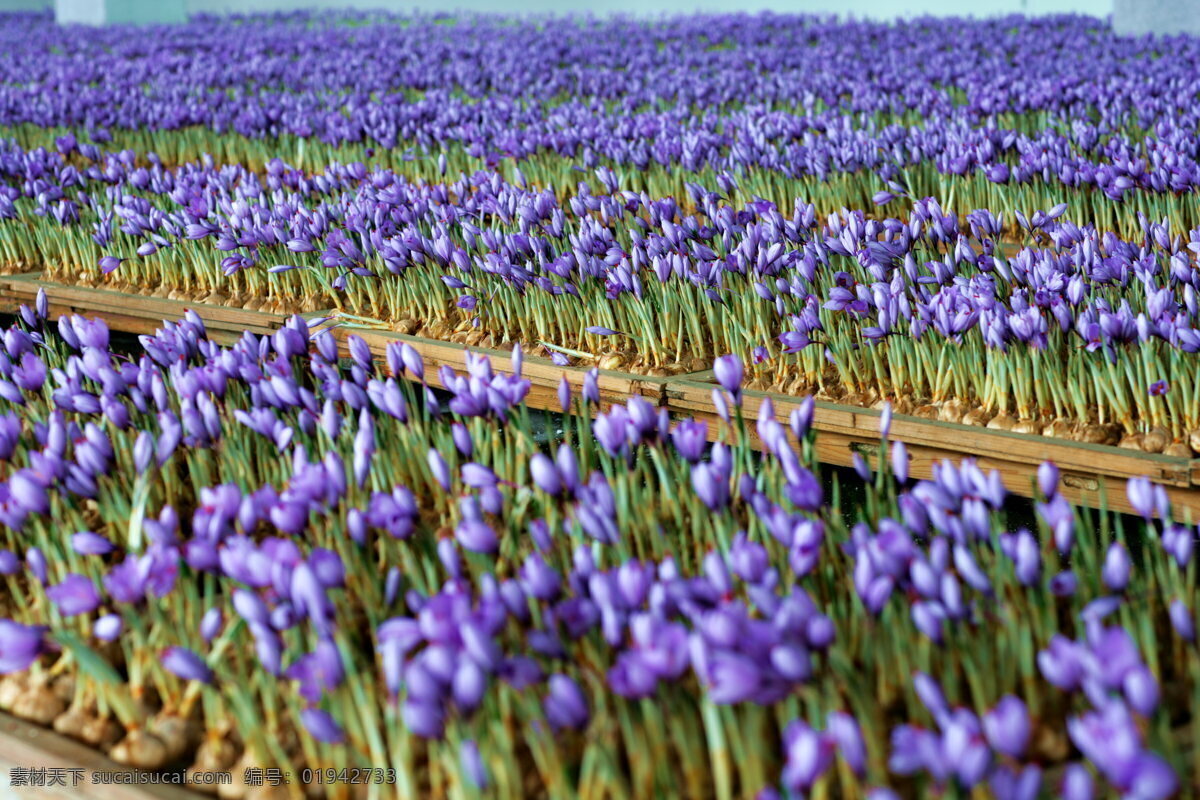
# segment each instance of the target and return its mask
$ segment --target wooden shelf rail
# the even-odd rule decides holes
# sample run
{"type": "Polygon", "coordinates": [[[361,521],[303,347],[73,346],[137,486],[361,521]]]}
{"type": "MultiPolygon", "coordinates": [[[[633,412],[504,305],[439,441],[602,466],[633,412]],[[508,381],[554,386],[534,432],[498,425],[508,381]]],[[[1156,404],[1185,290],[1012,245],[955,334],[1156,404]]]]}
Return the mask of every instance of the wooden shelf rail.
{"type": "MultiPolygon", "coordinates": [[[[1144,475],[1167,488],[1174,504],[1200,520],[1200,459],[1153,454],[1112,447],[897,415],[893,419],[890,438],[906,442],[912,457],[911,474],[919,478],[931,477],[933,463],[973,456],[982,468],[999,470],[1009,491],[1031,497],[1036,469],[1041,462],[1052,459],[1063,473],[1064,494],[1075,503],[1131,511],[1124,488],[1127,478],[1144,475]]],[[[0,310],[12,312],[22,303],[32,304],[39,288],[46,289],[52,313],[83,313],[105,319],[114,330],[150,334],[166,320],[178,319],[190,308],[204,320],[213,339],[226,342],[239,338],[246,329],[257,334],[270,333],[285,322],[287,315],[186,302],[41,281],[36,273],[0,278],[0,310]]],[[[717,417],[712,398],[712,371],[670,378],[601,371],[597,382],[604,407],[639,395],[677,416],[710,420],[710,433],[715,435],[717,417]]],[[[876,452],[880,411],[817,401],[814,418],[819,456],[826,463],[851,466],[855,452],[876,452]]],[[[406,342],[420,352],[426,364],[426,381],[438,388],[437,369],[444,364],[461,373],[466,369],[468,351],[489,357],[496,372],[512,371],[511,353],[486,350],[348,322],[333,328],[343,346],[350,335],[359,335],[381,359],[390,343],[406,342]]],[[[527,401],[531,407],[558,412],[557,386],[564,375],[577,393],[589,369],[559,366],[540,356],[525,354],[523,376],[532,382],[527,401]]],[[[753,423],[763,400],[770,396],[781,420],[800,402],[792,396],[745,391],[744,414],[753,423]]],[[[309,320],[337,315],[332,311],[303,314],[309,320]]]]}

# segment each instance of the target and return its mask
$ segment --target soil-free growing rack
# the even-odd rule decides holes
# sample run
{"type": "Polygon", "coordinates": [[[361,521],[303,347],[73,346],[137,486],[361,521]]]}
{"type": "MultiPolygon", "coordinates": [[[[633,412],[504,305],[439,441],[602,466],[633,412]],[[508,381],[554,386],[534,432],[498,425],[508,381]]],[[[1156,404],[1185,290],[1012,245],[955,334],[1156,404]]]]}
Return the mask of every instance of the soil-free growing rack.
{"type": "MultiPolygon", "coordinates": [[[[1200,459],[1156,454],[898,415],[892,421],[891,438],[905,441],[912,458],[911,475],[920,478],[930,477],[933,464],[941,460],[973,456],[984,470],[998,469],[1009,491],[1028,496],[1033,494],[1035,468],[1045,460],[1053,460],[1063,473],[1064,493],[1072,502],[1129,511],[1124,481],[1143,474],[1166,488],[1176,506],[1190,510],[1193,519],[1200,519],[1200,459]]],[[[261,335],[281,327],[287,315],[209,305],[43,281],[36,273],[0,278],[0,310],[13,312],[22,304],[32,305],[39,289],[45,288],[52,314],[79,313],[103,318],[113,329],[133,333],[151,333],[166,320],[178,319],[190,308],[204,320],[212,338],[223,342],[239,338],[245,330],[261,335]]],[[[712,402],[712,372],[660,378],[601,370],[598,383],[604,406],[639,395],[678,416],[708,419],[710,433],[716,435],[719,420],[712,402]]],[[[814,418],[820,460],[840,466],[851,466],[856,451],[868,456],[878,448],[879,410],[817,401],[814,418]]],[[[406,342],[423,355],[428,383],[439,387],[437,369],[444,364],[459,372],[465,369],[468,351],[488,356],[497,372],[511,371],[511,353],[482,349],[349,323],[335,328],[341,342],[352,334],[362,337],[375,355],[382,358],[389,343],[406,342]]],[[[576,392],[582,385],[587,368],[557,366],[547,359],[526,354],[522,373],[532,384],[528,399],[530,407],[558,411],[557,387],[564,374],[576,392]]],[[[799,402],[796,397],[746,390],[743,410],[748,422],[755,420],[761,403],[770,396],[778,416],[784,419],[799,402]]],[[[308,320],[334,316],[334,312],[303,314],[308,320]]]]}

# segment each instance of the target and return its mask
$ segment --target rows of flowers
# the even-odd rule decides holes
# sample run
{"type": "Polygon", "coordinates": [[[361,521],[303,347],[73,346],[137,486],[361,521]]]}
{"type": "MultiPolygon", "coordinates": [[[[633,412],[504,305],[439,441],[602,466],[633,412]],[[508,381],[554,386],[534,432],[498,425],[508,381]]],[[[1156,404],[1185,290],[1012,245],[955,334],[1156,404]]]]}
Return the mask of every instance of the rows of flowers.
{"type": "Polygon", "coordinates": [[[570,190],[578,167],[612,166],[638,191],[681,196],[685,180],[727,172],[739,175],[754,193],[787,207],[798,194],[829,210],[866,206],[877,191],[898,184],[913,196],[955,197],[959,206],[1004,212],[1068,199],[1093,223],[1131,232],[1137,210],[1182,228],[1199,224],[1192,196],[1200,176],[1196,138],[1198,39],[1122,39],[1101,20],[1070,16],[882,23],[799,16],[691,16],[657,20],[294,14],[221,19],[208,17],[146,33],[126,26],[81,34],[42,15],[6,15],[0,39],[0,123],[30,144],[64,131],[182,162],[209,153],[222,160],[265,163],[277,155],[307,167],[377,158],[433,177],[439,155],[448,157],[454,170],[517,164],[539,184],[570,190]]]}
{"type": "Polygon", "coordinates": [[[766,406],[751,424],[740,413],[745,367],[735,355],[716,360],[718,425],[673,419],[641,398],[601,410],[594,377],[559,389],[563,414],[548,425],[532,418],[518,348],[510,376],[477,357],[464,375],[442,367],[435,393],[418,352],[396,344],[379,363],[355,336],[342,360],[332,331],[294,316],[278,333],[217,347],[194,314],[121,349],[101,321],[77,316],[47,321],[43,298],[2,334],[0,436],[0,568],[6,588],[0,630],[0,706],[86,741],[131,766],[285,770],[292,790],[350,796],[350,787],[320,777],[363,768],[396,796],[521,796],[896,797],[987,787],[996,798],[1168,797],[1193,782],[1200,666],[1195,643],[1194,527],[1175,521],[1165,491],[1140,478],[1127,491],[1141,521],[1073,510],[1060,494],[1056,467],[1042,465],[1035,514],[1008,510],[1001,480],[969,461],[939,464],[933,481],[911,480],[904,443],[889,438],[890,408],[882,417],[879,448],[845,481],[824,482],[816,470],[810,401],[781,421],[766,406]],[[750,448],[751,427],[768,451],[750,448]]]}
{"type": "Polygon", "coordinates": [[[274,159],[264,173],[202,161],[170,168],[129,151],[109,152],[67,136],[50,149],[0,148],[0,253],[14,271],[44,266],[50,278],[198,302],[289,313],[333,308],[409,333],[484,347],[505,348],[517,343],[559,362],[663,376],[704,369],[720,353],[733,352],[752,365],[751,387],[870,406],[891,400],[900,413],[1186,456],[1200,449],[1200,377],[1197,373],[1200,228],[1187,232],[1145,219],[1132,240],[1075,223],[1068,204],[1013,215],[1021,243],[1005,243],[1006,217],[979,208],[960,218],[932,198],[912,198],[904,216],[880,218],[848,210],[822,217],[804,200],[784,209],[749,193],[731,176],[711,187],[689,182],[686,201],[625,189],[614,171],[600,167],[567,198],[487,171],[427,183],[388,168],[336,164],[313,176],[274,159]]]}

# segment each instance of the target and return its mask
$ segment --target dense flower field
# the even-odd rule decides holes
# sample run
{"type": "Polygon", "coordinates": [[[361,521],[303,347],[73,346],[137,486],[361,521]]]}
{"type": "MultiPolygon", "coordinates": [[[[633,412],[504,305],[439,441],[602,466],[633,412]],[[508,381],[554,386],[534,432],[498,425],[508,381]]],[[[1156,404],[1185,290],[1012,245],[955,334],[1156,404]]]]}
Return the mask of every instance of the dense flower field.
{"type": "Polygon", "coordinates": [[[802,18],[696,18],[661,22],[290,16],[232,21],[202,19],[148,38],[121,28],[79,36],[36,17],[12,17],[3,30],[11,45],[0,59],[0,121],[14,137],[0,155],[0,249],[9,270],[45,269],[52,277],[193,300],[294,312],[337,307],[408,332],[501,348],[518,342],[562,360],[650,374],[682,373],[730,351],[755,364],[752,386],[870,406],[890,399],[902,413],[1187,456],[1200,447],[1196,254],[1196,40],[1121,40],[1093,20],[1066,17],[948,25],[927,21],[883,25],[802,18]]]}
{"type": "Polygon", "coordinates": [[[482,357],[464,375],[442,374],[447,393],[421,388],[426,367],[412,348],[397,345],[379,365],[355,337],[342,364],[330,330],[314,331],[298,316],[277,334],[218,348],[194,316],[143,338],[136,354],[113,353],[104,323],[66,316],[53,325],[25,307],[22,322],[4,332],[2,444],[9,477],[0,487],[10,619],[0,620],[0,704],[101,746],[121,762],[154,769],[183,758],[201,768],[281,768],[319,789],[324,771],[366,767],[399,796],[644,796],[670,794],[717,798],[822,792],[878,798],[987,784],[998,798],[1032,798],[1061,784],[1068,798],[1090,797],[1093,783],[1142,799],[1169,797],[1188,765],[1200,666],[1194,642],[1193,527],[1173,521],[1165,493],[1139,478],[1127,490],[1145,519],[1127,530],[1121,518],[1075,512],[1058,493],[1057,469],[1046,463],[1039,474],[1042,498],[1027,528],[1010,525],[1002,483],[970,462],[941,464],[933,481],[910,481],[904,443],[889,441],[886,413],[877,456],[857,465],[860,494],[851,507],[817,475],[807,405],[782,422],[767,410],[754,424],[769,452],[752,451],[740,409],[742,363],[730,355],[716,362],[725,419],[711,447],[703,423],[670,420],[639,397],[596,416],[595,383],[561,387],[562,426],[535,435],[520,370],[499,376],[482,357]]]}
{"type": "Polygon", "coordinates": [[[1193,521],[1145,477],[1127,483],[1136,518],[1070,507],[1053,463],[1042,465],[1032,507],[1010,504],[999,476],[968,460],[939,463],[931,480],[912,479],[905,445],[889,436],[892,413],[1189,457],[1200,451],[1199,39],[1120,39],[1100,21],[1081,17],[869,23],[810,17],[698,16],[654,21],[291,14],[211,19],[152,30],[57,28],[46,15],[0,15],[0,268],[62,283],[289,315],[280,331],[219,347],[195,312],[124,345],[97,318],[50,318],[45,294],[0,333],[0,708],[86,741],[135,768],[282,769],[287,787],[226,786],[223,797],[871,798],[963,797],[1155,800],[1196,791],[1200,693],[1193,521]],[[599,369],[656,377],[711,372],[717,422],[677,419],[640,397],[602,408],[599,369]],[[883,410],[879,439],[841,478],[818,467],[812,396],[883,410]],[[514,354],[511,375],[475,355],[462,375],[442,366],[434,383],[416,349],[397,342],[382,360],[338,327],[375,327],[514,354]],[[591,369],[582,384],[561,383],[558,415],[527,408],[524,352],[591,369]],[[748,388],[808,398],[785,420],[767,399],[752,419],[740,402],[748,388]]]}
{"type": "Polygon", "coordinates": [[[441,152],[454,170],[516,158],[531,180],[573,191],[573,167],[609,166],[636,176],[628,189],[682,195],[685,181],[727,172],[746,173],[745,187],[789,210],[797,194],[829,207],[863,207],[890,180],[915,197],[933,194],[954,207],[1008,212],[1067,201],[1128,232],[1136,229],[1135,211],[1169,217],[1179,230],[1196,223],[1194,205],[1185,196],[1200,178],[1195,140],[1198,42],[1190,37],[1159,41],[1116,38],[1101,21],[1082,17],[1010,18],[972,22],[929,19],[887,24],[804,17],[738,16],[605,21],[571,19],[320,17],[301,14],[236,20],[203,19],[148,36],[127,27],[88,33],[56,28],[48,18],[15,17],[6,25],[0,67],[0,123],[27,131],[69,128],[183,163],[208,153],[265,163],[275,156],[295,160],[303,140],[306,167],[331,160],[411,159],[431,177],[441,152]]]}

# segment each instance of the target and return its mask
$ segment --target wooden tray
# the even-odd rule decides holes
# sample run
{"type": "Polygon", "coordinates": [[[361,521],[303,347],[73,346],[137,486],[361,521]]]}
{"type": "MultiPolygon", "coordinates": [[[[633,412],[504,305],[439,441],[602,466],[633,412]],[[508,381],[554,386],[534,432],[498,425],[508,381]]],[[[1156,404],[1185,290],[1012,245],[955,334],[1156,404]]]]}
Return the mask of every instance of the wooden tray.
{"type": "Polygon", "coordinates": [[[182,318],[187,310],[193,310],[203,319],[212,338],[223,343],[239,338],[247,330],[257,335],[273,332],[286,321],[287,315],[160,298],[105,289],[68,285],[39,279],[40,273],[28,273],[20,275],[0,277],[0,309],[13,314],[22,304],[32,306],[40,289],[45,289],[52,315],[79,313],[103,318],[112,329],[134,334],[151,334],[165,322],[182,318]]]}
{"type": "MultiPolygon", "coordinates": [[[[1037,466],[1051,460],[1061,469],[1063,494],[1074,503],[1096,507],[1104,501],[1110,509],[1131,512],[1124,485],[1130,477],[1145,475],[1167,488],[1174,504],[1191,510],[1193,518],[1200,518],[1200,460],[1139,452],[1111,446],[1097,445],[894,414],[889,438],[905,442],[911,457],[910,474],[916,478],[931,478],[934,462],[974,457],[983,470],[998,469],[1008,490],[1019,495],[1034,496],[1037,466]]],[[[871,464],[879,443],[880,410],[815,401],[814,420],[819,458],[824,462],[846,466],[852,465],[854,452],[863,453],[871,464]]],[[[710,420],[710,432],[718,419],[711,398],[712,384],[677,379],[667,385],[667,402],[672,413],[710,420]]],[[[770,397],[781,422],[799,405],[799,397],[745,390],[742,410],[748,422],[756,421],[762,401],[770,397]]]]}
{"type": "MultiPolygon", "coordinates": [[[[344,343],[349,336],[356,335],[363,339],[377,357],[383,358],[389,344],[407,343],[420,353],[425,364],[425,380],[432,386],[443,388],[437,374],[438,367],[445,365],[460,373],[465,372],[468,352],[488,357],[495,371],[508,374],[512,369],[512,352],[467,347],[459,344],[389,331],[344,325],[335,328],[340,341],[344,343]]],[[[530,406],[539,409],[560,411],[557,393],[560,381],[565,375],[577,397],[589,368],[556,365],[548,359],[526,353],[523,358],[522,376],[532,382],[527,401],[530,406]]],[[[618,372],[600,371],[597,382],[603,404],[623,403],[633,396],[643,396],[658,406],[665,405],[667,384],[672,379],[651,377],[618,372]]]]}
{"type": "MultiPolygon", "coordinates": [[[[905,441],[912,457],[911,474],[919,478],[930,478],[935,461],[975,457],[982,468],[999,470],[1009,491],[1032,497],[1037,466],[1048,459],[1057,463],[1063,475],[1063,492],[1072,502],[1129,512],[1125,481],[1141,474],[1166,487],[1175,505],[1200,520],[1200,460],[1136,451],[898,415],[892,419],[891,439],[905,441]]],[[[46,282],[35,273],[0,278],[0,310],[14,311],[21,303],[32,304],[39,288],[46,289],[52,313],[85,313],[105,319],[114,330],[147,334],[191,308],[205,321],[214,340],[226,342],[239,338],[245,329],[257,334],[269,333],[283,324],[287,315],[215,306],[46,282]]],[[[715,436],[717,416],[711,400],[712,370],[667,379],[601,370],[597,382],[604,407],[639,395],[677,415],[710,420],[709,433],[715,436]]],[[[820,432],[816,446],[822,462],[845,466],[852,465],[854,452],[876,452],[880,411],[819,401],[815,403],[814,428],[820,432]]],[[[421,353],[426,365],[425,377],[431,386],[440,387],[437,371],[444,364],[461,373],[465,371],[468,351],[489,357],[495,371],[511,371],[511,353],[477,348],[350,323],[335,326],[339,342],[358,334],[377,357],[383,358],[390,343],[405,342],[421,353]]],[[[527,400],[530,407],[558,412],[557,386],[564,375],[578,394],[588,368],[558,366],[546,358],[526,353],[522,375],[532,383],[527,400]]],[[[744,413],[752,430],[762,401],[770,396],[781,420],[800,402],[797,397],[748,390],[744,394],[744,413]]],[[[311,319],[337,316],[333,311],[302,315],[311,319]]]]}
{"type": "Polygon", "coordinates": [[[114,762],[93,748],[48,729],[0,712],[0,768],[6,773],[8,784],[0,786],[0,798],[38,798],[42,800],[74,800],[79,797],[88,800],[202,800],[213,797],[180,785],[164,784],[118,784],[106,780],[101,774],[110,772],[127,773],[135,771],[114,762]],[[53,770],[64,779],[65,785],[46,785],[35,787],[29,784],[10,786],[19,779],[14,776],[14,769],[53,770]],[[75,775],[80,778],[76,786],[75,775]]]}

